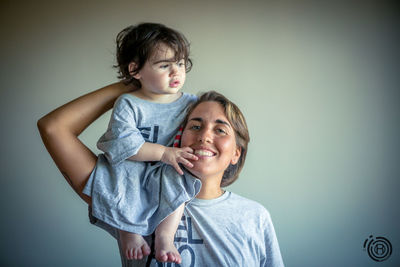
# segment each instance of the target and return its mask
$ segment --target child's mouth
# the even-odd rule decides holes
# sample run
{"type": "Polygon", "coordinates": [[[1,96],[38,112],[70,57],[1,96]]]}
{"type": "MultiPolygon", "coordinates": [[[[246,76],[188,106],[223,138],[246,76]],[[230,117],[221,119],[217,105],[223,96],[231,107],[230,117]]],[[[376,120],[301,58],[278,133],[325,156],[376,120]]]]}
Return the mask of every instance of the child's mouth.
{"type": "Polygon", "coordinates": [[[179,86],[180,82],[178,81],[172,81],[174,82],[170,82],[169,86],[174,88],[175,87],[179,86]]]}

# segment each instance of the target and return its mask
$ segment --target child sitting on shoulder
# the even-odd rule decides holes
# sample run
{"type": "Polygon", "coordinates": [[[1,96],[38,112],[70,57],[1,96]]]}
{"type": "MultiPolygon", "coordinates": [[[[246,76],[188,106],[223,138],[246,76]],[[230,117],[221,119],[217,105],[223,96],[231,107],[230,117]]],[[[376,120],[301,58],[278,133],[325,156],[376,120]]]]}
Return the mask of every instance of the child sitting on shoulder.
{"type": "Polygon", "coordinates": [[[150,254],[150,247],[142,236],[152,234],[155,227],[155,256],[158,261],[180,263],[181,257],[174,245],[174,237],[183,212],[185,202],[193,199],[200,189],[200,181],[186,181],[184,176],[180,179],[169,179],[167,174],[161,184],[145,179],[145,161],[161,161],[170,165],[180,174],[184,174],[179,164],[191,169],[193,165],[189,160],[198,160],[190,147],[177,148],[169,146],[186,113],[186,107],[198,97],[180,91],[185,81],[186,73],[193,67],[189,55],[189,43],[182,34],[161,24],[143,23],[123,29],[117,36],[117,60],[120,77],[128,83],[132,83],[137,89],[130,93],[121,95],[116,101],[108,128],[98,142],[98,148],[103,151],[90,177],[84,192],[92,197],[92,215],[97,218],[118,229],[122,249],[128,259],[139,259],[150,254]]]}

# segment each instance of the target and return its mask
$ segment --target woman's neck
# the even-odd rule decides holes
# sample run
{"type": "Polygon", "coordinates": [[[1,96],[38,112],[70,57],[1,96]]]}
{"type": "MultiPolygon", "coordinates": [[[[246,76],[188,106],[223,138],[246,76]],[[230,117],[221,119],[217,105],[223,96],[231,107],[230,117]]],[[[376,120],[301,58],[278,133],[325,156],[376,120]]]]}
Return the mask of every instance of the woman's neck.
{"type": "Polygon", "coordinates": [[[216,181],[216,182],[208,180],[201,180],[202,182],[202,186],[200,191],[197,195],[196,198],[201,199],[214,199],[219,197],[225,192],[220,186],[220,181],[216,181]]]}

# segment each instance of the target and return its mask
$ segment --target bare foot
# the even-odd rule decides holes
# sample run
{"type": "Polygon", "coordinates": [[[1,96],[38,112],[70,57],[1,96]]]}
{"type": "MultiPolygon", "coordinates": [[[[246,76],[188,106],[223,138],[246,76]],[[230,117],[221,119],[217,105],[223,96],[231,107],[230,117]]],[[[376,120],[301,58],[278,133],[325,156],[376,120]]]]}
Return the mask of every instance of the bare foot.
{"type": "Polygon", "coordinates": [[[164,236],[157,236],[156,234],[155,241],[155,257],[157,261],[162,262],[172,262],[180,264],[181,262],[181,257],[174,245],[173,240],[164,236]]]}
{"type": "Polygon", "coordinates": [[[128,232],[121,230],[119,230],[121,246],[126,258],[129,259],[141,260],[143,257],[149,255],[151,251],[150,248],[147,243],[141,235],[136,234],[128,232]]]}

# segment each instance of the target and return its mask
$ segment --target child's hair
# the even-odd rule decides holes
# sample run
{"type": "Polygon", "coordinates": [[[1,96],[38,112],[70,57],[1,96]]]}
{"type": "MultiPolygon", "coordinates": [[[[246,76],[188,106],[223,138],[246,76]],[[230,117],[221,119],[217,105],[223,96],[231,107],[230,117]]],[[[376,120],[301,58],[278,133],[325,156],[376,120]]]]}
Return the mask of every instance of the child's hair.
{"type": "Polygon", "coordinates": [[[163,24],[151,23],[141,23],[141,24],[129,26],[119,32],[116,38],[116,54],[117,64],[113,67],[118,68],[118,78],[123,79],[126,84],[132,83],[136,88],[141,88],[140,82],[131,76],[134,76],[129,71],[129,65],[132,61],[136,63],[136,68],[134,71],[134,75],[141,69],[157,47],[162,42],[174,50],[176,62],[184,58],[186,71],[189,72],[192,66],[192,61],[189,57],[190,49],[190,45],[184,35],[177,31],[167,27],[163,24]]]}
{"type": "Polygon", "coordinates": [[[236,144],[241,150],[241,153],[238,162],[234,165],[230,164],[224,173],[221,183],[221,188],[229,185],[236,181],[244,165],[247,152],[248,142],[249,144],[250,138],[248,128],[244,116],[240,110],[233,102],[228,99],[223,95],[214,91],[208,91],[208,92],[201,94],[198,100],[188,107],[186,117],[182,123],[184,129],[188,121],[190,115],[198,105],[204,102],[217,102],[223,107],[225,115],[227,118],[233,129],[235,134],[236,144]]]}

